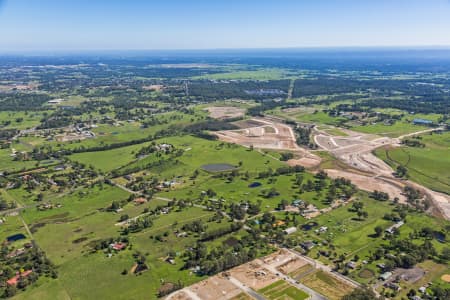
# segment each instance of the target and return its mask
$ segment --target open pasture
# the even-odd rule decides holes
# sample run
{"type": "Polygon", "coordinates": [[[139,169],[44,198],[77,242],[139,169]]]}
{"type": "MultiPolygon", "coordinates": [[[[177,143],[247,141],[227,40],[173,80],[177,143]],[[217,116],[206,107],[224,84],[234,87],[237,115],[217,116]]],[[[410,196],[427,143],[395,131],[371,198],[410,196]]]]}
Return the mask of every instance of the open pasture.
{"type": "Polygon", "coordinates": [[[400,165],[406,167],[408,171],[408,177],[412,180],[434,190],[450,194],[450,175],[448,171],[450,167],[450,135],[449,131],[441,134],[434,133],[421,135],[422,139],[417,141],[425,144],[425,148],[413,147],[389,148],[381,148],[376,151],[376,155],[395,168],[400,165]]]}

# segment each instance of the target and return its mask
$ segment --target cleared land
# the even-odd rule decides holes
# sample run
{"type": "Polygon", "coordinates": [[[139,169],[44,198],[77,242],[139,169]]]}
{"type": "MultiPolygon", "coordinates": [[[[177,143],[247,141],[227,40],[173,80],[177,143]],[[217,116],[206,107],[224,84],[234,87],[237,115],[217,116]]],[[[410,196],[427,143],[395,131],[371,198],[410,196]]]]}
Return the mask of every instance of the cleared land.
{"type": "MultiPolygon", "coordinates": [[[[362,172],[361,175],[347,170],[338,170],[328,169],[327,172],[333,177],[343,177],[351,180],[361,189],[368,191],[378,190],[386,192],[392,197],[397,197],[404,202],[403,189],[407,184],[422,191],[427,197],[431,199],[438,212],[436,213],[450,220],[450,196],[433,191],[413,181],[405,181],[394,177],[394,171],[390,165],[374,155],[374,151],[382,147],[389,147],[389,149],[395,149],[399,147],[401,139],[416,135],[427,133],[440,130],[440,128],[432,128],[423,130],[413,133],[409,133],[394,139],[386,137],[380,138],[371,134],[356,133],[355,131],[340,129],[348,136],[336,136],[322,130],[315,129],[314,140],[319,147],[327,151],[335,157],[349,166],[362,172]]],[[[448,166],[447,155],[444,155],[443,166],[448,166]]]]}
{"type": "Polygon", "coordinates": [[[243,117],[245,113],[246,110],[242,108],[230,106],[212,106],[214,107],[209,107],[204,110],[208,111],[210,117],[214,118],[215,119],[223,119],[236,118],[243,117]]]}
{"type": "Polygon", "coordinates": [[[260,293],[269,299],[274,300],[284,299],[285,300],[301,300],[306,299],[310,296],[304,292],[292,286],[283,280],[280,280],[258,291],[260,293]]]}
{"type": "Polygon", "coordinates": [[[310,153],[297,145],[295,135],[291,127],[287,125],[273,121],[269,119],[257,118],[238,123],[236,124],[243,129],[220,131],[213,133],[218,136],[220,140],[230,143],[238,144],[247,147],[253,147],[259,149],[284,150],[294,152],[299,158],[291,162],[291,164],[296,164],[303,165],[306,167],[312,167],[317,166],[320,162],[320,158],[314,154],[310,153]]]}
{"type": "Polygon", "coordinates": [[[310,297],[308,293],[298,288],[289,282],[288,276],[281,280],[280,273],[275,269],[278,266],[286,267],[288,263],[291,268],[298,267],[298,262],[304,261],[287,250],[282,249],[260,259],[256,259],[250,262],[221,273],[171,294],[166,298],[172,300],[186,300],[190,299],[195,300],[213,300],[217,299],[226,300],[251,299],[255,298],[260,299],[263,297],[270,299],[302,300],[310,297]]]}
{"type": "Polygon", "coordinates": [[[323,271],[320,270],[316,272],[307,276],[300,280],[304,284],[309,287],[319,292],[324,295],[328,298],[332,300],[337,300],[342,299],[343,296],[351,292],[354,289],[336,278],[330,275],[323,271]]]}

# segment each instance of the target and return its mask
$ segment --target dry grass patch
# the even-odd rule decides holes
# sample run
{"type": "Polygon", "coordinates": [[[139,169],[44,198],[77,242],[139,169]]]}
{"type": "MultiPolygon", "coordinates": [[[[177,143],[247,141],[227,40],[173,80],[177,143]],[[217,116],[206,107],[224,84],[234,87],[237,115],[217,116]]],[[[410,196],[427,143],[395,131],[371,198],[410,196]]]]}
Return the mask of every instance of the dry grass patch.
{"type": "Polygon", "coordinates": [[[322,294],[328,298],[332,300],[337,300],[342,299],[343,296],[349,293],[354,289],[350,286],[329,274],[325,272],[320,270],[309,275],[303,278],[301,282],[312,289],[322,294]]]}

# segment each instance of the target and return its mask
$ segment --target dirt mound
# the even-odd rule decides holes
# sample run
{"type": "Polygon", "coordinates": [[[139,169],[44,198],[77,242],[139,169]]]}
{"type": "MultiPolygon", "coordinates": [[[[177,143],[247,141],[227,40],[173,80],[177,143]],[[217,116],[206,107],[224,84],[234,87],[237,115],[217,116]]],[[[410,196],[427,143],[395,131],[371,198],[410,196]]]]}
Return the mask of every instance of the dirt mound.
{"type": "Polygon", "coordinates": [[[315,167],[319,165],[321,161],[319,157],[302,157],[304,158],[296,159],[291,159],[287,161],[287,164],[290,166],[294,166],[298,165],[302,166],[306,168],[311,168],[315,167]]]}

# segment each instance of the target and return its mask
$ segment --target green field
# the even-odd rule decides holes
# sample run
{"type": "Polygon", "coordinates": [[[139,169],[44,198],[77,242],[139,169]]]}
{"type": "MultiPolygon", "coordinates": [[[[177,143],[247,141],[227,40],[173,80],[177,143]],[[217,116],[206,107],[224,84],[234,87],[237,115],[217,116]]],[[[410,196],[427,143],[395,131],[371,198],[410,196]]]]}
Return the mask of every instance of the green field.
{"type": "Polygon", "coordinates": [[[205,79],[228,80],[274,80],[288,78],[293,76],[292,72],[289,72],[288,70],[276,68],[272,68],[268,69],[260,69],[252,71],[236,70],[230,70],[229,72],[209,74],[196,77],[194,78],[198,79],[205,79]]]}
{"type": "Polygon", "coordinates": [[[430,188],[434,190],[450,194],[450,175],[448,171],[450,168],[450,155],[448,155],[450,150],[450,133],[446,132],[442,134],[428,134],[422,135],[420,142],[425,144],[425,148],[413,147],[389,148],[381,148],[375,151],[376,155],[385,161],[395,169],[398,165],[402,165],[408,169],[408,176],[411,180],[430,188]]]}
{"type": "Polygon", "coordinates": [[[108,150],[103,151],[89,152],[80,153],[69,156],[71,160],[79,162],[89,166],[91,165],[98,169],[103,171],[108,172],[123,166],[127,164],[131,163],[137,159],[135,155],[139,149],[149,145],[151,143],[144,143],[135,145],[108,150]]]}
{"type": "Polygon", "coordinates": [[[306,299],[310,296],[303,291],[300,290],[286,282],[282,280],[278,280],[280,281],[275,282],[268,286],[262,289],[258,290],[258,294],[259,293],[271,300],[302,300],[306,299]]]}
{"type": "Polygon", "coordinates": [[[398,137],[407,134],[424,130],[429,129],[429,127],[417,125],[412,124],[412,120],[416,118],[422,118],[436,122],[440,116],[436,114],[417,114],[415,115],[410,115],[404,116],[401,120],[397,121],[392,125],[386,125],[382,123],[370,124],[365,125],[351,126],[351,129],[357,131],[365,133],[374,134],[390,137],[398,137]]]}
{"type": "Polygon", "coordinates": [[[44,117],[44,115],[49,113],[49,111],[28,112],[20,111],[0,111],[0,125],[4,122],[11,122],[2,128],[9,129],[14,128],[19,130],[32,128],[39,125],[44,117]]]}
{"type": "MultiPolygon", "coordinates": [[[[316,246],[308,252],[308,256],[319,260],[326,264],[333,265],[333,261],[338,257],[342,256],[347,260],[351,260],[356,254],[359,258],[359,267],[349,275],[354,279],[362,283],[367,283],[376,279],[376,274],[380,274],[380,270],[376,267],[377,261],[373,261],[365,266],[361,265],[360,261],[365,259],[370,261],[371,253],[380,246],[384,244],[383,239],[374,237],[375,227],[379,226],[384,229],[388,228],[394,222],[383,219],[384,215],[393,212],[394,208],[391,203],[373,200],[368,198],[362,193],[358,197],[364,205],[364,210],[368,212],[368,217],[364,219],[358,219],[354,211],[350,211],[348,206],[341,207],[320,216],[314,219],[318,224],[315,228],[322,226],[329,227],[326,233],[317,233],[313,230],[307,231],[300,230],[290,236],[297,238],[299,242],[307,240],[314,241],[321,246],[316,246]],[[369,269],[372,275],[366,278],[360,271],[363,269],[369,269]],[[319,253],[327,250],[331,255],[327,257],[319,253]]],[[[445,231],[448,225],[448,221],[438,219],[419,213],[414,213],[410,212],[406,218],[405,224],[400,228],[400,237],[406,238],[415,231],[425,227],[430,227],[437,231],[445,231]]],[[[442,243],[435,239],[430,241],[438,252],[449,246],[449,242],[442,243]]]]}
{"type": "MultiPolygon", "coordinates": [[[[132,249],[126,250],[116,254],[109,258],[102,253],[91,253],[89,245],[92,241],[104,238],[120,236],[121,227],[113,225],[118,222],[119,214],[102,210],[115,200],[122,200],[127,197],[128,193],[114,187],[105,186],[102,188],[86,189],[58,199],[62,207],[44,211],[39,211],[33,208],[26,209],[23,214],[32,232],[34,237],[50,259],[57,265],[60,276],[56,281],[50,281],[45,278],[40,279],[35,287],[19,295],[16,299],[33,299],[53,297],[57,299],[88,299],[110,297],[116,299],[143,298],[147,297],[154,298],[162,279],[174,282],[180,280],[187,285],[202,279],[202,277],[190,275],[188,270],[180,271],[180,265],[171,265],[161,259],[169,250],[178,251],[182,250],[194,240],[189,237],[181,239],[170,233],[165,242],[157,242],[149,238],[149,236],[171,231],[175,223],[179,226],[191,221],[201,219],[207,222],[212,213],[195,207],[173,212],[156,218],[152,227],[144,231],[129,236],[132,249]],[[129,270],[134,264],[132,253],[138,250],[146,255],[150,272],[145,272],[139,276],[131,275],[120,275],[124,269],[129,270]],[[132,288],[131,292],[121,296],[121,291],[132,288]]],[[[153,200],[146,204],[137,207],[131,204],[124,207],[123,214],[127,214],[131,217],[140,214],[146,208],[153,208],[159,205],[166,205],[165,201],[153,200]]],[[[20,224],[11,224],[14,232],[21,230],[20,224]]],[[[221,225],[212,223],[211,228],[221,225]]]]}
{"type": "MultiPolygon", "coordinates": [[[[340,300],[354,289],[351,280],[375,290],[387,299],[407,299],[411,290],[426,286],[430,298],[440,298],[438,286],[450,294],[450,283],[445,283],[441,275],[450,274],[450,223],[423,197],[405,188],[406,199],[384,199],[383,194],[358,190],[359,181],[329,177],[325,169],[363,174],[338,156],[358,155],[365,149],[348,154],[356,139],[373,145],[385,143],[373,152],[395,170],[401,165],[407,169],[405,176],[396,180],[407,184],[413,182],[450,195],[450,133],[447,129],[414,137],[411,133],[450,126],[447,95],[450,90],[450,72],[437,58],[423,63],[387,64],[396,56],[386,55],[365,61],[367,50],[351,59],[349,54],[282,51],[267,49],[263,51],[245,50],[240,58],[237,51],[192,52],[145,52],[74,55],[5,56],[0,58],[0,217],[0,298],[21,299],[166,299],[169,294],[214,276],[229,277],[245,268],[247,279],[262,280],[258,271],[261,260],[278,268],[258,293],[266,300],[303,300],[314,298],[311,289],[331,300],[340,300]],[[379,275],[387,271],[403,272],[424,271],[417,281],[400,280],[401,291],[394,291],[380,282],[379,275]],[[245,136],[256,148],[220,141],[217,131],[234,129],[245,136]],[[340,137],[334,150],[324,151],[313,141],[319,134],[340,137]],[[275,123],[290,125],[298,145],[290,148],[275,123]],[[321,163],[312,167],[305,151],[321,157],[321,163]],[[418,126],[412,121],[418,118],[431,120],[433,124],[418,126]],[[265,127],[264,137],[247,127],[265,127]],[[300,260],[289,257],[287,249],[296,251],[300,260]],[[257,124],[256,119],[274,126],[257,124]],[[285,270],[296,283],[284,276],[285,270]]],[[[246,289],[235,290],[218,298],[236,300],[251,300],[246,289]]],[[[197,298],[188,292],[172,298],[197,298]]]]}

